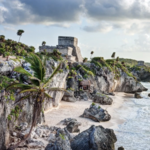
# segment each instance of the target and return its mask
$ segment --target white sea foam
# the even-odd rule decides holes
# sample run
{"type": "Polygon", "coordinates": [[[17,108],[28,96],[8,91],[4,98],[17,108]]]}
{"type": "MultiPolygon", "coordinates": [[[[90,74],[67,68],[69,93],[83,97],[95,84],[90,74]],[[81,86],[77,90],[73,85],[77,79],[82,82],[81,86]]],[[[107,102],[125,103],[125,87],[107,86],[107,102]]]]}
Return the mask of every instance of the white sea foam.
{"type": "Polygon", "coordinates": [[[140,99],[138,99],[130,98],[130,100],[124,102],[124,106],[128,108],[130,110],[131,107],[132,111],[122,110],[117,110],[120,111],[121,111],[122,114],[122,111],[128,115],[125,115],[130,117],[128,118],[127,118],[123,124],[119,125],[117,129],[115,129],[115,130],[117,137],[116,150],[119,146],[123,146],[125,149],[126,150],[150,150],[150,98],[147,96],[150,91],[150,83],[144,83],[143,85],[148,88],[148,92],[144,92],[140,95],[144,98],[140,99]]]}

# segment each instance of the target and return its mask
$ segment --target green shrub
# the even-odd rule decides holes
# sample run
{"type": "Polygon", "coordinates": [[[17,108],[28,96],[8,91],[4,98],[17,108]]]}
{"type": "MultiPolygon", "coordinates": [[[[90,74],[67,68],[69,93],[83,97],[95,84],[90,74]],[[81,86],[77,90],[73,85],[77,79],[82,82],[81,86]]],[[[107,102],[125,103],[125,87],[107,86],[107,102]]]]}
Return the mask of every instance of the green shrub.
{"type": "Polygon", "coordinates": [[[93,102],[92,105],[93,106],[96,104],[93,102]]]}

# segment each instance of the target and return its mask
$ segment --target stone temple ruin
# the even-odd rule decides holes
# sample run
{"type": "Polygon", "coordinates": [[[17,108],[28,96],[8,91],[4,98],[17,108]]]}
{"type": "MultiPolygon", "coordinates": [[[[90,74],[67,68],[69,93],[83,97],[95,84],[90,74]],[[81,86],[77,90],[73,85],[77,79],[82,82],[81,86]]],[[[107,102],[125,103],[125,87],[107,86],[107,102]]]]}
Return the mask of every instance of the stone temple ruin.
{"type": "Polygon", "coordinates": [[[83,60],[80,49],[78,46],[78,39],[74,37],[70,37],[60,36],[58,38],[58,45],[56,46],[46,46],[48,45],[39,46],[39,51],[42,52],[45,50],[48,52],[52,53],[54,49],[60,50],[58,51],[61,52],[62,56],[63,57],[69,61],[70,62],[83,62],[83,60]]]}
{"type": "Polygon", "coordinates": [[[144,64],[145,66],[144,61],[140,61],[136,62],[139,64],[136,65],[140,66],[144,66],[144,64]]]}

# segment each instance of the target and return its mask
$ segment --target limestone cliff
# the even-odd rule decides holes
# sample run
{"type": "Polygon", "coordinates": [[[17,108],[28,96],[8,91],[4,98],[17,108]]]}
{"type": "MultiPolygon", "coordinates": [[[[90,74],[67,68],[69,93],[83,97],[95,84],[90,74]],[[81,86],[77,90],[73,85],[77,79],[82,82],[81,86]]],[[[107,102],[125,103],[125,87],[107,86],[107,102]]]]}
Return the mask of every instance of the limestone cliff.
{"type": "MultiPolygon", "coordinates": [[[[0,138],[0,150],[2,149],[4,150],[5,148],[9,143],[11,139],[11,134],[14,129],[14,127],[19,125],[19,124],[23,122],[28,122],[26,123],[31,124],[32,120],[33,102],[31,98],[25,100],[20,103],[19,104],[19,108],[21,108],[21,110],[18,118],[15,122],[15,117],[13,116],[11,116],[11,120],[8,119],[8,115],[12,112],[11,111],[15,109],[14,101],[11,100],[9,95],[7,98],[3,89],[0,93],[0,138]]],[[[65,64],[64,63],[61,67],[61,72],[56,75],[49,86],[54,87],[65,88],[66,86],[66,78],[68,74],[69,71],[67,69],[65,64]]],[[[57,107],[63,96],[64,92],[52,92],[46,91],[54,98],[52,99],[45,99],[44,106],[44,110],[47,110],[52,108],[53,107],[57,107]]],[[[17,66],[15,63],[14,64],[13,62],[11,67],[9,66],[8,65],[9,62],[5,62],[3,65],[3,69],[0,70],[0,74],[4,75],[8,75],[12,77],[11,75],[13,68],[17,66]]],[[[57,67],[58,63],[59,62],[56,62],[51,59],[52,60],[47,61],[47,68],[46,73],[47,77],[49,77],[53,71],[52,67],[57,67]]],[[[17,101],[22,95],[23,94],[19,95],[16,93],[14,93],[15,100],[17,101]]],[[[42,114],[37,121],[38,123],[42,123],[44,118],[43,118],[42,114]]],[[[13,76],[15,79],[14,73],[13,76]]]]}

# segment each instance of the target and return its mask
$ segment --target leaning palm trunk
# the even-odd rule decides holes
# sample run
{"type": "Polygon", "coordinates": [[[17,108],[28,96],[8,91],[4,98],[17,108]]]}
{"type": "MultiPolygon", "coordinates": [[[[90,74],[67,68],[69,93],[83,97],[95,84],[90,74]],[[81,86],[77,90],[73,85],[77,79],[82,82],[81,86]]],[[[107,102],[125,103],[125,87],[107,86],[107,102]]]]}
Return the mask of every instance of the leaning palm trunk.
{"type": "Polygon", "coordinates": [[[17,103],[28,98],[31,96],[29,92],[33,92],[36,97],[32,95],[32,96],[34,103],[33,114],[31,127],[29,132],[24,138],[24,139],[15,145],[10,147],[8,150],[13,150],[18,147],[21,143],[26,141],[27,137],[28,139],[30,135],[34,126],[36,126],[37,120],[40,115],[42,111],[42,107],[44,99],[45,98],[53,98],[47,93],[46,92],[47,90],[52,91],[65,91],[65,89],[61,88],[56,88],[58,87],[51,88],[48,86],[50,82],[51,82],[53,78],[58,72],[60,68],[61,64],[60,62],[58,66],[56,69],[55,69],[49,78],[45,80],[46,72],[45,66],[46,60],[45,58],[43,61],[36,55],[32,53],[31,52],[30,57],[25,58],[27,59],[25,60],[31,64],[31,68],[34,72],[34,76],[33,76],[28,72],[21,67],[17,67],[13,70],[16,72],[26,75],[30,79],[32,84],[27,85],[23,83],[13,83],[8,86],[7,89],[20,89],[20,93],[26,93],[29,95],[21,97],[16,103],[17,103]]]}
{"type": "Polygon", "coordinates": [[[42,111],[42,104],[43,98],[42,97],[44,96],[38,96],[41,95],[41,94],[43,93],[39,94],[38,95],[35,102],[33,112],[32,122],[30,130],[28,134],[26,135],[25,136],[23,140],[22,140],[16,144],[8,148],[7,150],[15,150],[15,148],[16,148],[22,143],[26,141],[30,136],[32,132],[34,126],[35,127],[36,126],[38,118],[40,115],[42,111]]]}

